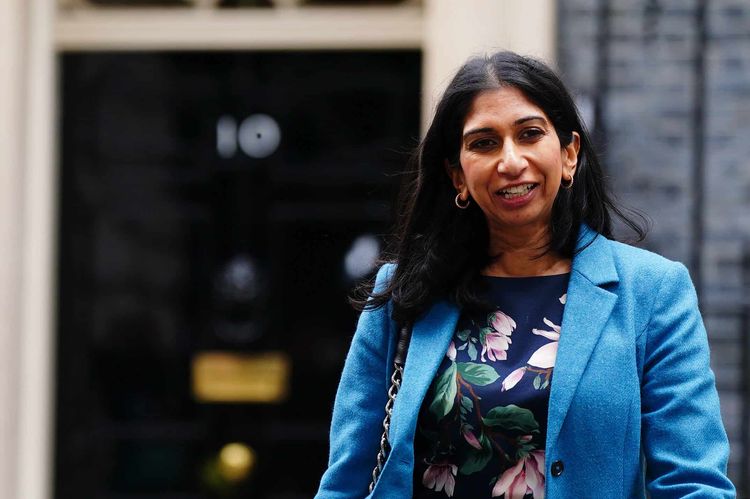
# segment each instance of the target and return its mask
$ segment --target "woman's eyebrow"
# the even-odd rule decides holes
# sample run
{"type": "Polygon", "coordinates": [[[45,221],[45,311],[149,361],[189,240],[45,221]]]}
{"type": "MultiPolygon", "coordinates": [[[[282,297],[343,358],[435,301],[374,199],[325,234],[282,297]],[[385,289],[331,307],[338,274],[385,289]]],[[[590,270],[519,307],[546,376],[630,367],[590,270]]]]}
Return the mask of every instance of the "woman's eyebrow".
{"type": "Polygon", "coordinates": [[[546,123],[546,119],[542,116],[536,115],[530,115],[517,119],[514,123],[514,125],[519,125],[526,122],[534,120],[540,120],[546,123]]]}
{"type": "Polygon", "coordinates": [[[463,136],[464,139],[468,138],[469,136],[483,133],[492,132],[494,131],[494,129],[490,127],[482,127],[484,128],[480,128],[472,129],[464,133],[463,136]]]}

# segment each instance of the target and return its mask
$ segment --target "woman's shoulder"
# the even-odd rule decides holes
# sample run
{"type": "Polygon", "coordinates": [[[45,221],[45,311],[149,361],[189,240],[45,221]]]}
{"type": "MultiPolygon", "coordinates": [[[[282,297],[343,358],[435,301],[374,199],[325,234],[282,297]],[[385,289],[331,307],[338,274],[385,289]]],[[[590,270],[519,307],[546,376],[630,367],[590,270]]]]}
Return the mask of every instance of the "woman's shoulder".
{"type": "Polygon", "coordinates": [[[652,251],[643,248],[637,247],[627,243],[614,240],[607,240],[613,254],[617,262],[623,267],[629,269],[633,269],[650,268],[656,270],[666,270],[679,263],[669,259],[664,256],[652,251]]]}
{"type": "MultiPolygon", "coordinates": [[[[606,239],[601,236],[600,251],[608,253],[615,271],[611,275],[608,290],[618,295],[626,313],[633,316],[637,331],[643,333],[647,324],[652,323],[653,316],[677,303],[688,304],[686,310],[692,310],[697,304],[696,293],[688,270],[682,263],[674,261],[656,253],[624,243],[606,239]]],[[[598,264],[605,260],[601,259],[598,264]]]]}
{"type": "Polygon", "coordinates": [[[377,292],[381,291],[386,288],[388,284],[393,277],[395,273],[396,268],[396,264],[392,262],[386,262],[381,265],[376,274],[374,286],[374,291],[377,292]]]}
{"type": "Polygon", "coordinates": [[[603,268],[614,266],[620,278],[633,274],[661,274],[681,265],[657,253],[606,237],[584,224],[579,232],[579,237],[574,261],[579,260],[579,268],[585,266],[587,270],[593,273],[597,271],[607,273],[603,268]]]}
{"type": "Polygon", "coordinates": [[[607,239],[607,244],[610,249],[620,282],[634,285],[645,290],[657,291],[663,281],[668,280],[690,281],[689,271],[681,262],[672,260],[657,253],[622,242],[607,239]]]}
{"type": "Polygon", "coordinates": [[[387,261],[382,263],[380,267],[377,272],[377,279],[378,281],[382,280],[386,281],[390,279],[393,275],[396,269],[396,262],[387,261]]]}
{"type": "Polygon", "coordinates": [[[627,286],[648,294],[649,290],[655,292],[667,276],[672,276],[669,280],[690,281],[689,273],[683,264],[669,259],[657,253],[622,242],[609,239],[584,224],[579,233],[577,253],[574,257],[573,267],[594,282],[600,284],[608,282],[619,282],[621,286],[627,286]]]}

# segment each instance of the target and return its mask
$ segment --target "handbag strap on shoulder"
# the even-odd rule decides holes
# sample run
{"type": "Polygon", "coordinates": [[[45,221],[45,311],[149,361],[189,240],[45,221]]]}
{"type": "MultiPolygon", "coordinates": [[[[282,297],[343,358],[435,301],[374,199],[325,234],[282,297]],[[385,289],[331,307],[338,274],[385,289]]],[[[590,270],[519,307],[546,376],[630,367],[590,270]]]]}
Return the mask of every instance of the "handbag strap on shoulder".
{"type": "Polygon", "coordinates": [[[372,492],[379,478],[390,450],[390,445],[388,440],[391,417],[394,403],[402,382],[403,376],[403,371],[409,344],[411,338],[412,328],[411,324],[406,324],[400,327],[393,364],[394,370],[391,379],[391,385],[388,390],[387,395],[388,395],[385,407],[385,417],[383,421],[383,431],[380,442],[380,447],[377,457],[377,462],[372,474],[372,480],[369,487],[369,492],[372,492]]]}

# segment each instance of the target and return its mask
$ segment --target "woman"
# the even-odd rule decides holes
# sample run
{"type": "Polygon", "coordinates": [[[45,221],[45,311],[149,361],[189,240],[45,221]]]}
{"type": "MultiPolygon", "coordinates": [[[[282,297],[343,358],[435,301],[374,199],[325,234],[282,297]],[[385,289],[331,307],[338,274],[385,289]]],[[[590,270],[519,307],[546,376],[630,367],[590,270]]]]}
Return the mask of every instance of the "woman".
{"type": "Polygon", "coordinates": [[[612,240],[612,215],[619,217],[642,237],[644,232],[611,202],[590,140],[570,96],[557,76],[541,62],[507,52],[469,60],[448,85],[417,156],[413,180],[407,185],[392,264],[383,265],[367,300],[345,364],[334,408],[329,466],[321,481],[318,498],[541,498],[574,498],[675,497],[734,497],[734,488],[725,475],[728,449],[704,330],[688,271],[680,264],[612,240]],[[413,324],[402,384],[394,405],[389,434],[390,452],[372,493],[367,491],[378,448],[397,335],[401,324],[413,324]]]}

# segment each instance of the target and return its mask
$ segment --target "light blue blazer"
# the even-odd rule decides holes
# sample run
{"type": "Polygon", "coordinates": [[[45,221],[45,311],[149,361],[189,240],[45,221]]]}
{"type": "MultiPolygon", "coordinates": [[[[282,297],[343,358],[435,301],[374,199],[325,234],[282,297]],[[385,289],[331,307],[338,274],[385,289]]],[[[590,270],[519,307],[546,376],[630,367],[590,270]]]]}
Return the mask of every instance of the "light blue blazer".
{"type": "MultiPolygon", "coordinates": [[[[726,476],[729,447],[720,414],[714,376],[710,368],[708,343],[690,276],[684,266],[643,250],[612,241],[583,226],[579,234],[578,247],[591,243],[574,256],[550,397],[546,450],[546,498],[644,498],[647,490],[652,498],[735,498],[735,489],[726,476]],[[551,463],[562,462],[562,473],[553,477],[551,463]]],[[[330,457],[316,499],[409,498],[412,493],[414,459],[413,442],[419,410],[453,334],[460,313],[456,306],[444,300],[435,304],[414,326],[401,389],[395,402],[389,438],[392,448],[378,483],[371,495],[367,495],[380,438],[397,331],[388,307],[362,312],[344,368],[334,406],[330,438],[330,457]]],[[[376,286],[381,288],[394,268],[387,264],[378,274],[376,286]]]]}

